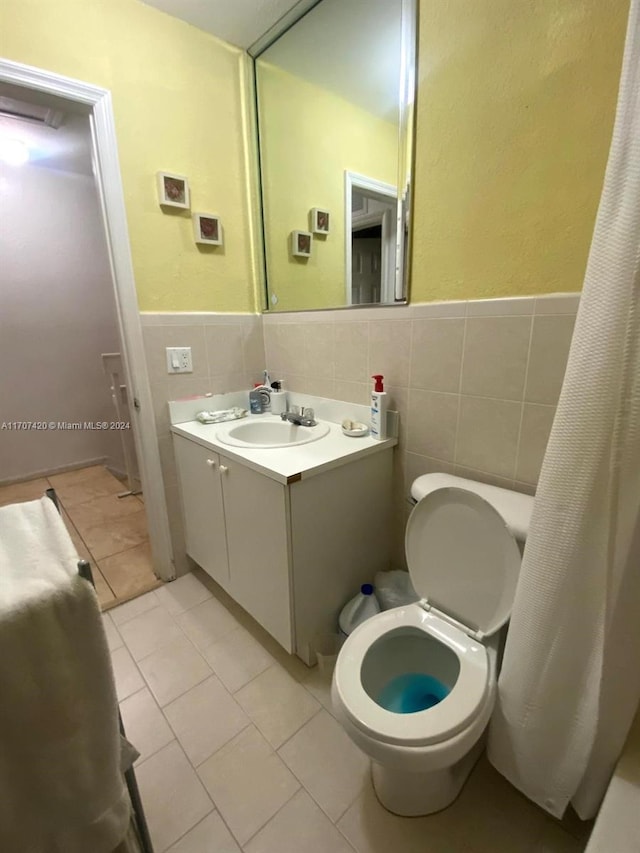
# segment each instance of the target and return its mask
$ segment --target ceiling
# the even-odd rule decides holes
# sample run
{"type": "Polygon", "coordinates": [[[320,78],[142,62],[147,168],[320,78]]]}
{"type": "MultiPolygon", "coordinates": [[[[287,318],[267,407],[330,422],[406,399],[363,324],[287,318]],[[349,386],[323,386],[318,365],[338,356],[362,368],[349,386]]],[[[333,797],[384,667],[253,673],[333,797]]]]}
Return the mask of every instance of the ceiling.
{"type": "Polygon", "coordinates": [[[146,4],[193,25],[243,49],[247,49],[287,12],[297,4],[298,0],[141,0],[146,4]]]}
{"type": "Polygon", "coordinates": [[[401,0],[323,0],[265,51],[259,58],[317,86],[328,90],[373,114],[390,121],[397,122],[401,64],[401,0]]]}
{"type": "MultiPolygon", "coordinates": [[[[400,80],[401,0],[325,0],[317,5],[263,54],[263,59],[293,74],[336,93],[341,97],[388,121],[397,121],[400,80]]],[[[189,23],[243,49],[247,49],[257,41],[281,18],[294,7],[300,5],[300,15],[309,10],[310,0],[141,0],[146,4],[189,23]]]]}

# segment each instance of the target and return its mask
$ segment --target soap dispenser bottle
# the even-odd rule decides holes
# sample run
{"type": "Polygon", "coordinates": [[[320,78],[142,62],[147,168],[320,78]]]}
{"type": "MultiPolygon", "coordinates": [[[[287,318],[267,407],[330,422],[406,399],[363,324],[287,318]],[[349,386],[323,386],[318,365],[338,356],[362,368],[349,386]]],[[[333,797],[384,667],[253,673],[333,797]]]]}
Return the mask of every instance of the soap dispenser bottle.
{"type": "Polygon", "coordinates": [[[371,408],[370,431],[372,438],[379,440],[384,440],[387,436],[387,394],[384,390],[383,381],[384,377],[381,375],[373,375],[372,378],[376,381],[371,396],[371,408]]]}

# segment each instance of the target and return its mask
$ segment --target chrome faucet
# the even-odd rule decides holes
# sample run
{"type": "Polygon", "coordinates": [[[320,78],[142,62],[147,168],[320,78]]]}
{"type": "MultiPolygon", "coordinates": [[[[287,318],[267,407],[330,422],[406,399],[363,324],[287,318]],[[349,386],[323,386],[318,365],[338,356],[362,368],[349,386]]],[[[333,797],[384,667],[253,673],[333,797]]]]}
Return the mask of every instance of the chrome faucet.
{"type": "Polygon", "coordinates": [[[313,408],[307,407],[292,406],[288,411],[281,413],[281,418],[283,421],[287,421],[295,425],[310,427],[317,425],[313,408]]]}

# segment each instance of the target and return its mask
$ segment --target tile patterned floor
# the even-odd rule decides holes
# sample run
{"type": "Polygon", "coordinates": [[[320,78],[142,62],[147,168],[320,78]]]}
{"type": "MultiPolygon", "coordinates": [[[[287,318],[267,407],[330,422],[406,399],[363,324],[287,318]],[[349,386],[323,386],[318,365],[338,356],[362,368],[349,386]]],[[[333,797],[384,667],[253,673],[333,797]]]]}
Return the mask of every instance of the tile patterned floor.
{"type": "Polygon", "coordinates": [[[296,658],[288,656],[243,611],[211,585],[202,573],[186,576],[104,614],[122,713],[128,735],[141,752],[136,771],[156,853],[405,853],[577,853],[585,848],[586,828],[555,822],[510,787],[484,759],[479,762],[458,800],[448,810],[429,817],[409,819],[392,816],[380,806],[371,787],[368,763],[332,716],[328,682],[296,658]]]}
{"type": "Polygon", "coordinates": [[[124,485],[103,466],[92,466],[51,476],[0,487],[0,505],[41,498],[47,488],[55,488],[65,523],[80,557],[90,562],[99,600],[103,610],[158,587],[160,583],[153,573],[144,507],[141,496],[116,497],[124,490],[124,485]]]}

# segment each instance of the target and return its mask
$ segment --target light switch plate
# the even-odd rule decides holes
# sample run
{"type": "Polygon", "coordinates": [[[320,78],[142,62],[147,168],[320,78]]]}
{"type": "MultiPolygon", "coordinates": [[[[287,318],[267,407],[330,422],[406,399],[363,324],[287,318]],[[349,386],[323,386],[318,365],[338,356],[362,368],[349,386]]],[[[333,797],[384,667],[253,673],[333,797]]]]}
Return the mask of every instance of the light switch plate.
{"type": "Polygon", "coordinates": [[[166,357],[167,371],[169,374],[182,373],[193,373],[193,368],[191,347],[166,347],[166,357]]]}

